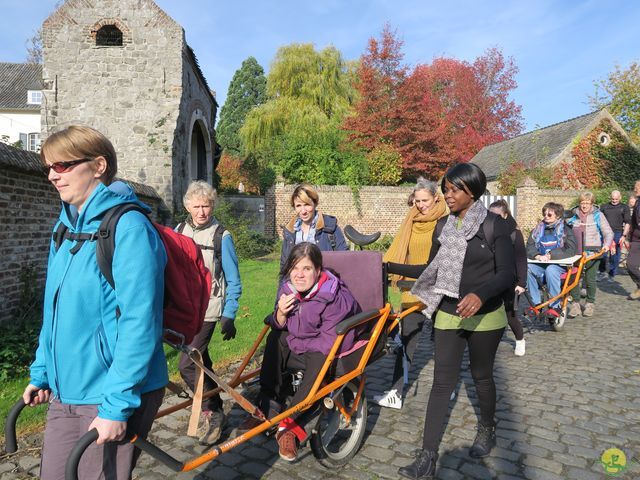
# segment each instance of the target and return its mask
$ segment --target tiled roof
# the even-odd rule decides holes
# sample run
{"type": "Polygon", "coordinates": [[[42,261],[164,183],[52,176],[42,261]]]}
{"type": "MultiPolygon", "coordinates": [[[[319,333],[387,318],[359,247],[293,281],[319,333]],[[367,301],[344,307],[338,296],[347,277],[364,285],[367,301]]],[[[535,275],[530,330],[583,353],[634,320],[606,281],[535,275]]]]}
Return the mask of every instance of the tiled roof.
{"type": "Polygon", "coordinates": [[[27,104],[27,90],[43,90],[42,71],[42,66],[37,64],[19,63],[8,63],[0,62],[0,109],[8,109],[31,110],[36,111],[40,110],[40,105],[27,104]]]}
{"type": "Polygon", "coordinates": [[[550,164],[574,139],[578,135],[604,112],[600,110],[526,133],[505,141],[486,146],[470,160],[481,168],[489,180],[493,180],[509,165],[515,161],[522,161],[526,165],[530,167],[550,164]]]}

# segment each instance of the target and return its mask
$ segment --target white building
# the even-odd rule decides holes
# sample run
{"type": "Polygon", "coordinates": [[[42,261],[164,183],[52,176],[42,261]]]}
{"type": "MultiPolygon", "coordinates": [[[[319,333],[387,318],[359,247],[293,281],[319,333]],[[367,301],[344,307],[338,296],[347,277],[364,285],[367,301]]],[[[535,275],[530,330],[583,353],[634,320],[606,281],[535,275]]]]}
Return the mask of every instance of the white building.
{"type": "Polygon", "coordinates": [[[32,64],[6,63],[0,62],[0,141],[10,144],[20,142],[23,149],[34,151],[39,151],[41,128],[41,115],[40,111],[42,100],[42,65],[32,64]]]}

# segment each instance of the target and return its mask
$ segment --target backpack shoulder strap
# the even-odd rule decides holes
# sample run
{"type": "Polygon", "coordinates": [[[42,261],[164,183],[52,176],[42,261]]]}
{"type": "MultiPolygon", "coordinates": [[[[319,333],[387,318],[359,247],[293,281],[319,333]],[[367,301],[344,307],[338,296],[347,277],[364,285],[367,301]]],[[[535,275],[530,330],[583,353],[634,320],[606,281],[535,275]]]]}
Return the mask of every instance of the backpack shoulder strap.
{"type": "Polygon", "coordinates": [[[178,233],[182,234],[185,228],[186,222],[182,222],[178,224],[175,230],[178,233]]]}
{"type": "Polygon", "coordinates": [[[214,255],[216,260],[214,266],[214,270],[213,274],[216,279],[220,278],[222,271],[222,244],[223,236],[226,230],[222,224],[218,224],[218,226],[215,231],[213,235],[213,245],[214,255]]]}
{"type": "Polygon", "coordinates": [[[115,285],[113,277],[112,265],[115,248],[115,233],[117,224],[122,215],[130,211],[138,211],[142,213],[146,216],[147,212],[138,205],[133,203],[124,203],[116,206],[107,211],[102,220],[98,230],[98,238],[96,248],[96,261],[101,272],[111,287],[115,289],[115,285]]]}
{"type": "Polygon", "coordinates": [[[483,223],[483,231],[487,244],[493,253],[495,251],[495,247],[494,243],[495,237],[494,233],[495,227],[495,223],[497,215],[493,214],[490,211],[487,217],[491,219],[488,221],[485,220],[483,223]]]}
{"type": "Polygon", "coordinates": [[[66,225],[61,221],[60,221],[56,229],[53,234],[53,239],[55,250],[58,251],[62,243],[65,239],[68,233],[68,229],[66,225]]]}

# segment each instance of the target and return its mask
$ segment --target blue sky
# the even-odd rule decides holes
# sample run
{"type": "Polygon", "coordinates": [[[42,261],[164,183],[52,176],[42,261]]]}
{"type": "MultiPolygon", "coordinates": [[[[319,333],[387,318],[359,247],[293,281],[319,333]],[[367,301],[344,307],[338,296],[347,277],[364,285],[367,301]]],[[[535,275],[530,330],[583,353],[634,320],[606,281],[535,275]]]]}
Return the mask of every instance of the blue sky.
{"type": "MultiPolygon", "coordinates": [[[[209,84],[217,93],[218,101],[222,106],[231,77],[247,56],[254,56],[266,71],[279,46],[295,42],[312,43],[319,49],[329,45],[337,47],[347,59],[357,59],[363,52],[370,37],[379,35],[386,21],[395,29],[404,42],[405,61],[410,65],[429,62],[436,56],[448,56],[471,61],[489,47],[499,46],[507,56],[513,56],[520,70],[512,97],[521,107],[527,130],[555,123],[589,112],[588,96],[594,92],[593,82],[606,76],[618,64],[624,67],[640,58],[640,3],[633,0],[534,0],[529,2],[512,0],[450,0],[444,3],[425,0],[280,0],[265,1],[243,0],[156,0],[157,4],[185,28],[188,43],[194,50],[209,84]]],[[[57,0],[0,0],[2,23],[0,30],[0,61],[19,62],[25,59],[25,41],[51,12],[57,0]]]]}

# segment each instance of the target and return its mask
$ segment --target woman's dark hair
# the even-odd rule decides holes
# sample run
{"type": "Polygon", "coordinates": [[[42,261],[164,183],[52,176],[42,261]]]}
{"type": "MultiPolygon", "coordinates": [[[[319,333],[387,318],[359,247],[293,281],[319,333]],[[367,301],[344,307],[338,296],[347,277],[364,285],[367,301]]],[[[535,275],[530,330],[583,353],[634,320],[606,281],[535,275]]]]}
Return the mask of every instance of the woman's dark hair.
{"type": "Polygon", "coordinates": [[[564,214],[564,206],[561,204],[554,202],[548,202],[542,207],[542,211],[543,217],[547,210],[549,210],[553,211],[558,219],[563,218],[564,214]]]}
{"type": "Polygon", "coordinates": [[[476,164],[470,163],[458,163],[449,168],[446,172],[441,182],[441,189],[444,194],[446,180],[460,189],[467,191],[476,200],[485,194],[487,181],[485,174],[476,164]]]}
{"type": "Polygon", "coordinates": [[[505,214],[505,213],[510,216],[512,215],[508,204],[506,200],[502,199],[499,199],[490,204],[489,209],[490,210],[495,208],[496,209],[500,209],[503,214],[505,214]]]}
{"type": "Polygon", "coordinates": [[[308,257],[311,261],[315,269],[320,270],[323,268],[323,263],[321,251],[317,245],[307,242],[302,242],[293,247],[289,255],[280,272],[280,277],[284,279],[288,277],[295,266],[301,259],[308,257]]]}

